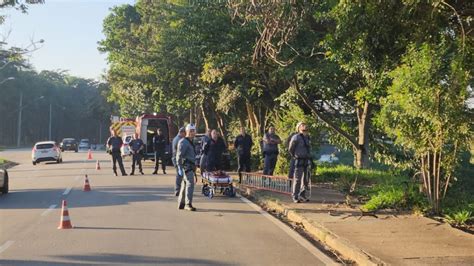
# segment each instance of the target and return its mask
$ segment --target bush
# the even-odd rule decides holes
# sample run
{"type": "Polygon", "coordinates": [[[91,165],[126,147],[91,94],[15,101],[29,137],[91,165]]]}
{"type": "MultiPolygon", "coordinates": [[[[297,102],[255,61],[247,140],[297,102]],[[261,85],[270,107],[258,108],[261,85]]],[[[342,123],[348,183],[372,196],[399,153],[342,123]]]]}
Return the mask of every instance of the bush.
{"type": "Polygon", "coordinates": [[[445,215],[444,220],[448,223],[454,226],[466,226],[468,221],[474,218],[472,215],[472,212],[467,210],[463,210],[454,213],[445,215]]]}

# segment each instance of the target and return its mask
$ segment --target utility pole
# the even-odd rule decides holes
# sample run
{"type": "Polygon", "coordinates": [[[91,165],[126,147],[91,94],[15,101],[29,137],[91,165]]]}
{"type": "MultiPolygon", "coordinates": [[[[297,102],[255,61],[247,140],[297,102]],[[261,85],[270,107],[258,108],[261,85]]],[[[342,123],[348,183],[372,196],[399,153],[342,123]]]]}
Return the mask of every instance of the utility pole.
{"type": "Polygon", "coordinates": [[[23,94],[24,93],[20,92],[19,110],[18,124],[17,131],[17,147],[20,147],[21,137],[21,129],[22,111],[22,104],[23,94]]]}
{"type": "Polygon", "coordinates": [[[49,135],[48,140],[52,140],[52,105],[50,102],[49,109],[49,135]]]}

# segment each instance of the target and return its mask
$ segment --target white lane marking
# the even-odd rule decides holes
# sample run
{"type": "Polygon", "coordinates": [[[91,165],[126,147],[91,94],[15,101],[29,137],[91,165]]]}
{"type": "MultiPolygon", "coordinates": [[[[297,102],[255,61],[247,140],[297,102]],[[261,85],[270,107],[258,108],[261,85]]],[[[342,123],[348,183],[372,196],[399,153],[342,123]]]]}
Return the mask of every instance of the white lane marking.
{"type": "Polygon", "coordinates": [[[72,188],[73,187],[70,187],[66,189],[63,193],[63,195],[68,195],[70,192],[72,188]]]}
{"type": "Polygon", "coordinates": [[[0,247],[0,254],[2,253],[10,247],[10,246],[15,242],[10,240],[6,242],[4,242],[6,243],[1,246],[0,247]]]}
{"type": "Polygon", "coordinates": [[[46,215],[50,212],[55,209],[57,205],[55,204],[51,205],[50,204],[49,208],[42,213],[41,216],[45,216],[46,215]]]}
{"type": "Polygon", "coordinates": [[[241,200],[249,205],[254,209],[267,218],[285,232],[302,246],[308,250],[312,254],[326,265],[340,265],[336,262],[335,262],[330,258],[318,249],[306,239],[291,229],[285,224],[269,214],[265,211],[259,206],[250,201],[246,198],[239,195],[238,196],[241,200]]]}

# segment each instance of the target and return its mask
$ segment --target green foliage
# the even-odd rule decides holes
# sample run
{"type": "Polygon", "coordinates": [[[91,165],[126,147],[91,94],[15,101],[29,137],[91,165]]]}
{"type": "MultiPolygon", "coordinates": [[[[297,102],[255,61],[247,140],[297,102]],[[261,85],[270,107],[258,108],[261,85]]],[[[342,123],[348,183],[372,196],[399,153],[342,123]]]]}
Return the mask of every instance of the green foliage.
{"type": "Polygon", "coordinates": [[[455,226],[466,226],[467,222],[472,219],[474,219],[474,216],[472,216],[472,212],[467,210],[463,210],[450,214],[448,214],[444,216],[444,220],[448,223],[455,226]]]}

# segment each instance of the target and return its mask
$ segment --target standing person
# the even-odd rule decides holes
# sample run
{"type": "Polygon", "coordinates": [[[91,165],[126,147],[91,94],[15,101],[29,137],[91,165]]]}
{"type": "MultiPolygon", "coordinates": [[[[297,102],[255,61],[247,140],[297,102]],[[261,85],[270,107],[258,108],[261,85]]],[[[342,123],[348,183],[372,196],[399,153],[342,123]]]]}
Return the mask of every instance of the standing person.
{"type": "Polygon", "coordinates": [[[211,138],[211,129],[207,127],[205,135],[202,137],[200,149],[199,150],[200,160],[198,163],[201,170],[201,171],[205,171],[207,166],[207,154],[204,153],[204,150],[205,146],[211,138]]]}
{"type": "MultiPolygon", "coordinates": [[[[290,157],[289,168],[288,177],[289,179],[293,179],[295,169],[294,158],[293,158],[290,153],[290,157]]],[[[298,131],[291,133],[287,139],[286,138],[285,145],[286,148],[289,152],[289,145],[291,140],[294,135],[298,134],[298,131]]]]}
{"type": "Polygon", "coordinates": [[[165,152],[167,141],[162,132],[160,128],[156,128],[156,133],[154,136],[152,140],[154,153],[155,164],[155,168],[153,173],[152,174],[156,175],[159,167],[159,162],[161,159],[163,174],[166,174],[166,165],[165,152]]]}
{"type": "Polygon", "coordinates": [[[204,153],[207,158],[206,172],[207,171],[213,171],[222,170],[222,155],[226,149],[226,146],[222,138],[219,137],[217,131],[212,129],[211,133],[211,137],[208,141],[204,146],[203,155],[204,153]]]}
{"type": "Polygon", "coordinates": [[[117,176],[117,172],[116,163],[118,162],[122,175],[123,176],[127,176],[127,175],[124,168],[122,160],[121,153],[120,149],[123,144],[123,142],[121,138],[117,136],[116,135],[116,131],[113,129],[111,129],[111,137],[108,138],[107,143],[107,148],[112,157],[114,175],[117,176]]]}
{"type": "Polygon", "coordinates": [[[137,163],[139,167],[139,171],[143,176],[142,164],[141,159],[142,161],[142,152],[144,148],[144,144],[142,140],[139,137],[138,133],[134,133],[134,139],[129,143],[132,153],[132,170],[130,174],[130,175],[134,175],[135,170],[135,166],[137,163]]]}
{"type": "Polygon", "coordinates": [[[190,211],[195,211],[196,209],[192,204],[195,180],[195,169],[196,171],[195,159],[196,155],[195,148],[193,141],[196,133],[194,124],[188,124],[185,129],[186,131],[186,137],[179,140],[178,145],[176,157],[176,161],[178,165],[179,169],[183,175],[183,183],[181,187],[179,196],[178,201],[179,204],[178,209],[184,209],[190,211]]]}
{"type": "Polygon", "coordinates": [[[179,194],[183,177],[182,173],[180,173],[176,159],[177,149],[179,140],[180,140],[185,137],[186,134],[184,126],[179,129],[179,132],[175,137],[172,142],[172,162],[175,167],[176,171],[175,190],[175,196],[179,196],[179,194]]]}
{"type": "Polygon", "coordinates": [[[237,151],[238,155],[238,165],[239,183],[241,183],[241,175],[242,171],[249,172],[251,171],[251,148],[253,145],[252,139],[250,135],[246,134],[245,128],[243,126],[240,130],[240,135],[237,136],[234,142],[234,146],[237,151]]]}
{"type": "Polygon", "coordinates": [[[305,195],[308,188],[309,182],[309,178],[308,167],[310,167],[311,161],[311,149],[307,126],[304,122],[299,122],[297,125],[298,134],[294,135],[291,140],[289,146],[289,151],[295,161],[295,170],[293,180],[293,191],[292,195],[294,203],[306,202],[310,200],[305,195]]]}
{"type": "Polygon", "coordinates": [[[280,137],[276,134],[275,133],[275,129],[272,125],[264,136],[263,139],[264,168],[263,173],[265,175],[273,175],[273,174],[276,164],[279,152],[278,146],[281,142],[281,141],[280,137]]]}

